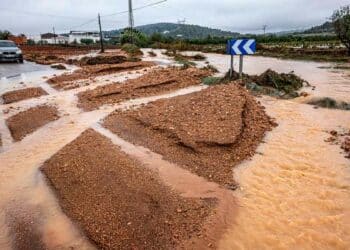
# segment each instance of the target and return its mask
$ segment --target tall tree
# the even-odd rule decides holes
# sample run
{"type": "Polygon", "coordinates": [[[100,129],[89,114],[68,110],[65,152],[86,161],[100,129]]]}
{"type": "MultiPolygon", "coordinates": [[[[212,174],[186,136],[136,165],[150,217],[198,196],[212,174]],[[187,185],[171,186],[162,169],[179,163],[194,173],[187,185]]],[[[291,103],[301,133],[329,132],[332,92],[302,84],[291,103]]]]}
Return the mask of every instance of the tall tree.
{"type": "Polygon", "coordinates": [[[341,41],[345,46],[348,50],[348,54],[350,57],[350,5],[342,7],[334,12],[331,18],[332,21],[337,35],[341,41]]]}
{"type": "Polygon", "coordinates": [[[11,34],[10,32],[6,30],[2,31],[0,29],[0,40],[7,40],[8,38],[11,34]]]}

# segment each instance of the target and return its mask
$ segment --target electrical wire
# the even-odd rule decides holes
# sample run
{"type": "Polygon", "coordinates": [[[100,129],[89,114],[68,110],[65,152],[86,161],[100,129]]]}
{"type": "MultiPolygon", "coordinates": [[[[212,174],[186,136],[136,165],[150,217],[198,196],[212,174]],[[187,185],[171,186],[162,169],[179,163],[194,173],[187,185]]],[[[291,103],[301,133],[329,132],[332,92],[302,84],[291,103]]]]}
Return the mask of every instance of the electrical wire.
{"type": "MultiPolygon", "coordinates": [[[[139,10],[149,7],[153,6],[158,5],[164,2],[167,2],[167,0],[164,0],[156,2],[153,3],[138,7],[134,8],[133,7],[133,11],[139,10]]],[[[125,11],[123,11],[110,14],[101,16],[102,17],[106,17],[113,16],[121,14],[124,14],[130,12],[127,10],[125,11]]]]}

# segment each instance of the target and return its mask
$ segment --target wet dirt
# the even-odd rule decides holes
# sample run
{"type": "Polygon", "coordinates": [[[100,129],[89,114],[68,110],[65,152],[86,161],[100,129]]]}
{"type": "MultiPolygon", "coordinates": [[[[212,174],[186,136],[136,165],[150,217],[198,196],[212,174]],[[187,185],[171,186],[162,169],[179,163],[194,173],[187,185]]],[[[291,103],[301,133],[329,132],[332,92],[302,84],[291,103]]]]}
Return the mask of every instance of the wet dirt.
{"type": "Polygon", "coordinates": [[[58,46],[32,45],[30,46],[24,45],[20,47],[23,52],[24,59],[28,61],[37,62],[35,63],[47,65],[55,63],[65,63],[67,59],[73,56],[82,55],[90,52],[92,49],[88,47],[66,47],[58,46]]]}
{"type": "Polygon", "coordinates": [[[117,111],[106,118],[104,126],[129,141],[147,147],[164,156],[166,160],[174,162],[200,176],[230,188],[235,188],[237,184],[233,182],[232,168],[255,153],[255,149],[262,139],[266,131],[270,130],[273,123],[265,114],[263,110],[243,88],[233,84],[210,87],[200,92],[165,100],[161,100],[147,105],[139,109],[126,111],[117,111]]]}
{"type": "MultiPolygon", "coordinates": [[[[178,95],[186,94],[195,91],[199,91],[206,87],[200,86],[196,86],[160,96],[156,96],[133,100],[115,106],[105,107],[97,111],[91,112],[81,112],[76,106],[76,99],[71,97],[75,90],[68,92],[59,92],[47,99],[51,103],[58,106],[60,113],[68,113],[59,119],[45,126],[38,130],[30,136],[25,137],[22,141],[16,143],[12,143],[11,138],[5,140],[6,145],[0,155],[1,168],[0,169],[0,211],[0,249],[10,249],[14,240],[9,233],[9,227],[5,222],[4,218],[9,215],[1,213],[11,204],[15,203],[15,206],[20,206],[30,214],[34,213],[32,204],[40,208],[40,218],[33,218],[34,221],[40,220],[40,230],[42,239],[47,249],[95,249],[82,235],[79,230],[66,216],[61,210],[55,197],[48,188],[47,184],[40,174],[38,168],[48,159],[66,145],[75,139],[93,124],[100,120],[117,108],[129,108],[136,105],[141,105],[162,98],[169,98],[178,95]]],[[[42,102],[46,100],[38,100],[38,102],[27,102],[27,107],[42,102]]],[[[2,132],[6,130],[8,126],[0,126],[2,132]]],[[[1,118],[0,125],[3,124],[1,118]]],[[[120,77],[124,78],[123,73],[120,77]]]]}
{"type": "Polygon", "coordinates": [[[1,97],[2,97],[3,101],[4,104],[8,104],[21,101],[24,100],[37,97],[44,95],[45,95],[49,94],[41,88],[40,87],[34,88],[28,88],[12,91],[4,93],[1,97]]]}
{"type": "Polygon", "coordinates": [[[78,94],[79,100],[78,106],[86,110],[92,110],[106,104],[115,104],[125,100],[132,99],[154,95],[158,95],[164,93],[191,86],[200,84],[202,78],[211,74],[210,71],[193,68],[186,69],[174,68],[162,68],[160,69],[155,69],[138,78],[126,81],[122,84],[116,83],[99,87],[95,89],[84,92],[78,94]]]}
{"type": "Polygon", "coordinates": [[[29,134],[33,133],[35,131],[39,128],[47,124],[48,123],[58,119],[59,117],[58,112],[56,107],[48,106],[43,105],[43,106],[34,107],[27,110],[19,113],[7,119],[6,123],[10,131],[12,136],[15,141],[19,141],[29,134]]]}
{"type": "Polygon", "coordinates": [[[72,73],[66,73],[62,75],[51,78],[47,81],[52,87],[58,90],[63,90],[72,89],[80,86],[74,83],[78,80],[88,79],[91,81],[98,76],[106,75],[115,73],[142,69],[150,67],[155,66],[155,64],[151,62],[126,62],[113,65],[108,64],[83,66],[82,68],[77,70],[72,73]]]}
{"type": "Polygon", "coordinates": [[[205,199],[195,199],[183,198],[162,183],[157,174],[144,167],[124,153],[108,139],[92,130],[87,130],[81,136],[61,150],[43,164],[42,171],[45,173],[57,194],[64,211],[79,225],[90,239],[99,247],[103,249],[114,249],[133,248],[142,249],[146,248],[169,249],[174,248],[185,240],[204,234],[200,226],[210,214],[211,207],[215,205],[215,200],[205,199]]]}

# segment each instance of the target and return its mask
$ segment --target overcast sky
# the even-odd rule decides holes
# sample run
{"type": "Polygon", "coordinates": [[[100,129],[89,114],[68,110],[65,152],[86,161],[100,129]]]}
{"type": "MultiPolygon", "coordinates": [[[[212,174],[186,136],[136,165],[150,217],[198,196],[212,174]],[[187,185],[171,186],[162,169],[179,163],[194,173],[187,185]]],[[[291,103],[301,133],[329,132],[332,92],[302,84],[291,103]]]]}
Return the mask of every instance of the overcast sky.
{"type": "MultiPolygon", "coordinates": [[[[242,32],[261,32],[263,23],[268,25],[268,32],[274,31],[301,29],[320,24],[326,21],[333,11],[341,6],[348,4],[350,0],[220,0],[169,0],[159,5],[135,11],[135,24],[140,25],[161,22],[175,22],[185,18],[187,24],[195,24],[227,30],[242,32]]],[[[38,34],[50,31],[54,25],[58,32],[67,32],[71,30],[97,30],[97,24],[95,20],[85,25],[81,25],[96,17],[99,11],[102,16],[127,10],[127,0],[0,0],[0,30],[7,29],[14,33],[38,34]]],[[[126,27],[127,23],[127,14],[120,14],[102,18],[103,29],[107,30],[126,27]]],[[[159,1],[160,0],[133,0],[134,8],[159,1]]]]}

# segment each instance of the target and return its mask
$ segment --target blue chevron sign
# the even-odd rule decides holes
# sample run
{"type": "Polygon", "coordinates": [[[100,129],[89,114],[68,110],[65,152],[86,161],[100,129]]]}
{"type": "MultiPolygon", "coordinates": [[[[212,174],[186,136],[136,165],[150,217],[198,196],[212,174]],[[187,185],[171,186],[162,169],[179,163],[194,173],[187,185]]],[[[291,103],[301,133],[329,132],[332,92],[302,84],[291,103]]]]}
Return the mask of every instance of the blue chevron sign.
{"type": "Polygon", "coordinates": [[[229,40],[227,44],[227,54],[234,55],[250,55],[255,53],[256,51],[256,41],[253,39],[232,39],[234,40],[229,40]]]}

